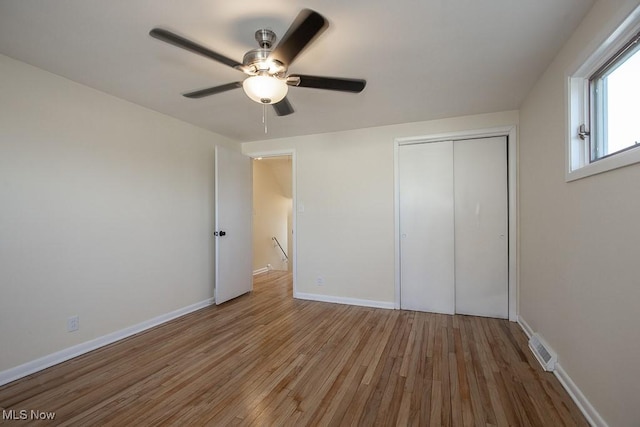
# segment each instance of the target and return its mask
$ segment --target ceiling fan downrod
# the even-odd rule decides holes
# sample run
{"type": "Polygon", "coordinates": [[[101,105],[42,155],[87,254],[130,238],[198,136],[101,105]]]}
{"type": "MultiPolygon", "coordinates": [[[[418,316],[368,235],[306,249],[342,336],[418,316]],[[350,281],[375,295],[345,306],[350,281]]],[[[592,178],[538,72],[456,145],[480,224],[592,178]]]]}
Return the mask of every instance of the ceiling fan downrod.
{"type": "Polygon", "coordinates": [[[255,39],[258,43],[261,48],[266,49],[270,49],[275,43],[277,39],[276,35],[272,30],[268,29],[258,29],[255,34],[255,39]]]}

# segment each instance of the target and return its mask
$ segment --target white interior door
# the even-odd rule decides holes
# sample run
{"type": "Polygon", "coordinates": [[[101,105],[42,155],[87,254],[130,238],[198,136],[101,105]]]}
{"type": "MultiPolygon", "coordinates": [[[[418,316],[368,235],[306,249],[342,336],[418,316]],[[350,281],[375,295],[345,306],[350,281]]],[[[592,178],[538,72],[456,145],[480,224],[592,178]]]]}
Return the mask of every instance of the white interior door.
{"type": "Polygon", "coordinates": [[[252,290],[252,172],[250,158],[239,153],[216,145],[215,153],[215,303],[220,304],[252,290]]]}
{"type": "Polygon", "coordinates": [[[453,314],[454,310],[454,240],[453,141],[399,146],[399,167],[400,259],[401,279],[400,306],[404,309],[453,314]]]}
{"type": "Polygon", "coordinates": [[[455,313],[502,318],[508,318],[508,205],[506,137],[497,137],[458,141],[454,142],[455,221],[455,313]]]}

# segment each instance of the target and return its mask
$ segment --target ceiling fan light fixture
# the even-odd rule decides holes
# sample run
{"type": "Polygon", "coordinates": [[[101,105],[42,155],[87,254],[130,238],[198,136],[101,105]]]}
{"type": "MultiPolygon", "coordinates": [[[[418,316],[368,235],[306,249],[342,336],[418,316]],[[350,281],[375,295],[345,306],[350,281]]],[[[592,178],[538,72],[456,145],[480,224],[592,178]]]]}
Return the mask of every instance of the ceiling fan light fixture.
{"type": "Polygon", "coordinates": [[[288,94],[288,86],[285,80],[282,80],[276,77],[267,75],[257,75],[255,76],[250,76],[243,81],[243,90],[249,98],[258,103],[265,104],[274,104],[279,102],[288,94]]]}

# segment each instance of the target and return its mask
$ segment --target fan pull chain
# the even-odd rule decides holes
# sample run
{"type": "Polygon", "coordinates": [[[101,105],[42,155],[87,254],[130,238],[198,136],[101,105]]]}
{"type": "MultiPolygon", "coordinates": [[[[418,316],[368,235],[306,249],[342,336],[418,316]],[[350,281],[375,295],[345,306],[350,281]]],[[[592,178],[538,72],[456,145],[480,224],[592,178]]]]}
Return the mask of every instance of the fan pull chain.
{"type": "Polygon", "coordinates": [[[266,135],[268,131],[267,126],[266,106],[266,104],[263,104],[263,114],[262,121],[264,125],[264,132],[266,135]]]}

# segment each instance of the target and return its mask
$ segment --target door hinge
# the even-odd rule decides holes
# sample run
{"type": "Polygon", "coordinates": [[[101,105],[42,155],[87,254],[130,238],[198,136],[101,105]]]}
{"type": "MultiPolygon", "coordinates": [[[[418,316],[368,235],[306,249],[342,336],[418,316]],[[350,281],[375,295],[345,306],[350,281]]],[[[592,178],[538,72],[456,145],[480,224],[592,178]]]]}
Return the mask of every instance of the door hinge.
{"type": "Polygon", "coordinates": [[[578,130],[578,136],[583,140],[585,140],[589,135],[590,137],[590,132],[586,130],[586,128],[584,124],[581,124],[578,130]]]}

